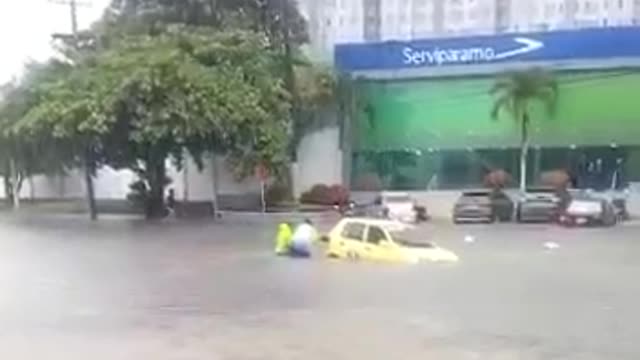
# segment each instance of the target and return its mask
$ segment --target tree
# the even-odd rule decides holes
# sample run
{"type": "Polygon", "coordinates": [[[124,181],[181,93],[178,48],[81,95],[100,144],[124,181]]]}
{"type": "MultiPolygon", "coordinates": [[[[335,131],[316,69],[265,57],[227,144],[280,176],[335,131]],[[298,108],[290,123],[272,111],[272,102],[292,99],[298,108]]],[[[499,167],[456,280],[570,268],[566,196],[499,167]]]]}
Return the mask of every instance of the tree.
{"type": "Polygon", "coordinates": [[[495,98],[491,115],[496,120],[502,111],[507,111],[517,123],[520,129],[521,140],[520,145],[520,190],[525,192],[527,183],[527,161],[530,136],[531,110],[535,102],[543,105],[548,115],[554,115],[558,96],[558,85],[553,75],[541,68],[532,68],[532,69],[508,72],[498,78],[490,92],[495,98]]]}
{"type": "Polygon", "coordinates": [[[187,152],[201,166],[203,153],[225,154],[240,178],[251,174],[256,164],[263,164],[275,170],[285,167],[289,132],[292,128],[290,112],[296,88],[291,86],[284,65],[294,64],[292,44],[306,40],[306,26],[293,1],[225,0],[114,0],[111,8],[91,30],[71,38],[59,37],[66,73],[38,81],[33,88],[38,90],[36,101],[28,104],[10,127],[16,139],[37,139],[38,146],[55,146],[63,150],[65,166],[84,166],[87,170],[87,185],[101,165],[131,169],[140,177],[141,188],[146,189],[147,215],[154,217],[164,210],[163,193],[167,183],[165,165],[170,158],[180,168],[187,152]],[[230,22],[239,30],[221,30],[230,22]],[[283,13],[291,20],[284,22],[283,13]]]}
{"type": "Polygon", "coordinates": [[[280,47],[283,43],[283,30],[285,26],[294,46],[302,45],[308,41],[306,22],[298,10],[297,0],[113,0],[102,22],[111,31],[122,33],[134,33],[157,34],[168,25],[181,24],[191,26],[203,26],[218,29],[234,29],[266,34],[271,44],[280,47]],[[286,22],[283,13],[287,14],[286,22]]]}
{"type": "Polygon", "coordinates": [[[40,84],[65,74],[68,68],[65,64],[55,61],[40,64],[36,63],[28,64],[25,70],[25,74],[20,81],[8,84],[3,87],[3,98],[0,104],[0,171],[4,176],[5,195],[15,209],[20,207],[20,198],[19,194],[24,180],[38,174],[58,172],[63,171],[68,158],[63,148],[53,147],[49,149],[50,136],[37,136],[31,133],[24,134],[20,131],[21,121],[31,108],[41,101],[43,93],[40,84]]]}
{"type": "Polygon", "coordinates": [[[334,119],[327,117],[327,110],[335,110],[338,105],[336,97],[339,91],[338,86],[338,82],[331,68],[319,65],[301,63],[294,67],[295,75],[295,93],[297,94],[298,106],[298,112],[297,116],[293,121],[292,127],[293,127],[290,139],[290,151],[296,151],[299,144],[303,137],[309,133],[315,130],[321,129],[334,124],[334,119]]]}
{"type": "MultiPolygon", "coordinates": [[[[304,17],[299,13],[297,0],[114,0],[104,21],[107,32],[118,33],[138,33],[156,35],[163,33],[169,25],[178,24],[201,27],[216,30],[231,28],[254,32],[265,36],[267,40],[266,46],[276,55],[276,66],[273,70],[284,82],[285,88],[291,96],[288,100],[292,121],[289,128],[290,140],[288,145],[290,161],[295,161],[297,147],[302,137],[310,131],[321,128],[322,124],[318,124],[316,113],[326,105],[328,98],[333,98],[335,82],[332,73],[325,68],[312,65],[305,58],[299,47],[308,41],[307,25],[304,17]]],[[[254,161],[249,159],[243,168],[247,169],[254,161]]],[[[251,158],[254,153],[247,153],[251,158]]]]}
{"type": "Polygon", "coordinates": [[[123,38],[74,69],[71,74],[47,86],[48,92],[41,102],[25,117],[23,129],[53,134],[57,140],[80,146],[75,148],[78,155],[90,143],[92,159],[116,168],[126,168],[138,173],[146,202],[146,212],[149,217],[162,217],[164,210],[164,189],[167,184],[166,163],[169,158],[181,167],[185,150],[201,165],[203,152],[224,151],[235,157],[250,155],[251,161],[275,162],[283,151],[288,121],[287,93],[278,78],[273,75],[275,57],[260,36],[243,32],[211,32],[176,27],[156,36],[140,35],[123,38]]]}

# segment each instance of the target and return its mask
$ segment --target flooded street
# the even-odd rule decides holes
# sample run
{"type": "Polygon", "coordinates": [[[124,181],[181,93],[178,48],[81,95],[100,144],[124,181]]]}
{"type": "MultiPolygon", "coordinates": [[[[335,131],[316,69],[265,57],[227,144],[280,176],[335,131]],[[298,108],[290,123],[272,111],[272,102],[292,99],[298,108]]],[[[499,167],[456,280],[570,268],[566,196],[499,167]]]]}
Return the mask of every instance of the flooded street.
{"type": "Polygon", "coordinates": [[[425,236],[456,252],[463,259],[459,264],[407,266],[336,262],[320,258],[297,261],[273,257],[271,246],[276,224],[266,220],[225,219],[222,223],[150,224],[120,220],[104,220],[95,225],[76,218],[38,218],[23,220],[2,218],[0,222],[0,359],[440,359],[639,359],[640,351],[637,310],[640,297],[640,227],[625,225],[612,230],[591,229],[571,230],[539,225],[458,227],[446,224],[424,226],[425,236]],[[560,248],[549,250],[542,245],[552,240],[560,248]],[[463,242],[466,235],[474,235],[474,243],[463,242]]]}

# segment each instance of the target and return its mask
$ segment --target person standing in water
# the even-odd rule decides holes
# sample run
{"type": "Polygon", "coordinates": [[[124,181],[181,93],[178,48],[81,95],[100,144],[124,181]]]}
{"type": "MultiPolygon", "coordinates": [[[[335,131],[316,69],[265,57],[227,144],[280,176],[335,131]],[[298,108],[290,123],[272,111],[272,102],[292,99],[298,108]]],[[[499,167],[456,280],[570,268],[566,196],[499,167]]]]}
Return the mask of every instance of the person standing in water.
{"type": "Polygon", "coordinates": [[[291,226],[287,223],[281,223],[278,227],[278,232],[276,237],[276,241],[275,252],[277,255],[282,256],[289,255],[290,251],[291,244],[292,234],[291,226]]]}
{"type": "Polygon", "coordinates": [[[312,253],[312,245],[317,237],[317,232],[313,225],[312,221],[310,219],[306,219],[305,221],[296,228],[292,236],[291,244],[290,249],[290,254],[292,257],[303,258],[307,258],[311,257],[312,253]]]}

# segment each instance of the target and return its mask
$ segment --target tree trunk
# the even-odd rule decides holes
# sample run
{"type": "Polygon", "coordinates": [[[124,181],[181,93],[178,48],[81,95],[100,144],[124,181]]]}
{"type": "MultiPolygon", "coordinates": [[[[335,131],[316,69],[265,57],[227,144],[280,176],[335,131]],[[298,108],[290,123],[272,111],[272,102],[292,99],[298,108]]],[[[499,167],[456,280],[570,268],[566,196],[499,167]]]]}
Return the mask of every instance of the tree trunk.
{"type": "Polygon", "coordinates": [[[30,191],[30,199],[33,204],[35,201],[36,194],[35,193],[35,186],[34,182],[33,175],[29,175],[28,180],[30,191]]]}
{"type": "Polygon", "coordinates": [[[6,205],[12,208],[13,208],[13,189],[11,181],[11,174],[10,167],[6,164],[5,174],[3,177],[5,193],[5,197],[6,205]]]}
{"type": "Polygon", "coordinates": [[[185,150],[184,152],[184,156],[183,171],[182,176],[183,174],[183,197],[183,203],[185,203],[186,204],[189,200],[190,194],[189,175],[189,171],[190,159],[189,155],[185,150]]]}
{"type": "Polygon", "coordinates": [[[520,165],[520,191],[525,192],[527,187],[527,162],[528,158],[529,138],[529,123],[530,121],[528,113],[525,112],[523,115],[521,133],[521,142],[520,165]]]}
{"type": "MultiPolygon", "coordinates": [[[[293,52],[290,33],[290,16],[287,1],[280,1],[280,7],[279,11],[282,18],[282,24],[280,30],[283,41],[282,48],[284,57],[285,73],[285,86],[292,97],[290,113],[291,117],[291,137],[289,145],[289,152],[290,164],[298,162],[298,146],[303,136],[303,130],[300,107],[300,100],[297,88],[293,58],[293,52]]],[[[295,180],[294,167],[288,166],[288,173],[290,188],[290,194],[293,199],[296,195],[293,191],[293,185],[295,180]]]]}
{"type": "Polygon", "coordinates": [[[95,196],[95,192],[94,183],[93,179],[95,170],[90,148],[87,148],[85,156],[85,164],[84,168],[85,182],[87,194],[87,198],[90,216],[91,221],[96,221],[98,218],[98,214],[95,196]]]}
{"type": "Polygon", "coordinates": [[[164,200],[164,196],[166,172],[166,168],[164,158],[163,158],[148,162],[148,174],[149,192],[148,196],[146,214],[148,219],[160,219],[166,216],[167,209],[165,207],[164,200]]]}
{"type": "Polygon", "coordinates": [[[219,212],[219,207],[218,203],[219,199],[219,175],[217,161],[217,157],[215,153],[211,153],[211,164],[212,186],[212,202],[214,217],[217,217],[219,212]]]}
{"type": "Polygon", "coordinates": [[[10,173],[12,192],[12,203],[14,211],[20,209],[20,182],[19,175],[16,164],[14,159],[10,159],[10,173]]]}

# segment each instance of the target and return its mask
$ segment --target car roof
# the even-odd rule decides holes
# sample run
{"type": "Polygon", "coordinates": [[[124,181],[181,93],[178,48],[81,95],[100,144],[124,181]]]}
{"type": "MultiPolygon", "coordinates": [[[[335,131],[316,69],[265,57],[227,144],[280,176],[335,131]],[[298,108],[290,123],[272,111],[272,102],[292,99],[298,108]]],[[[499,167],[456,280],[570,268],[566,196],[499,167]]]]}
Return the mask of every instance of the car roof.
{"type": "Polygon", "coordinates": [[[398,192],[390,191],[386,191],[379,194],[382,196],[409,196],[411,195],[407,192],[398,192]]]}
{"type": "Polygon", "coordinates": [[[414,226],[400,222],[396,221],[383,219],[365,218],[359,218],[356,217],[352,218],[345,218],[341,220],[340,224],[351,223],[360,223],[364,225],[373,226],[378,226],[388,230],[389,231],[398,231],[410,229],[414,228],[414,226]]]}
{"type": "Polygon", "coordinates": [[[583,201],[601,201],[606,199],[606,198],[599,194],[591,192],[585,191],[580,191],[571,194],[572,200],[583,201]]]}

